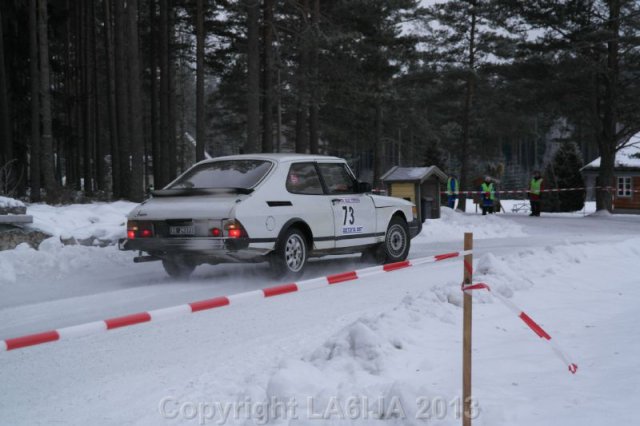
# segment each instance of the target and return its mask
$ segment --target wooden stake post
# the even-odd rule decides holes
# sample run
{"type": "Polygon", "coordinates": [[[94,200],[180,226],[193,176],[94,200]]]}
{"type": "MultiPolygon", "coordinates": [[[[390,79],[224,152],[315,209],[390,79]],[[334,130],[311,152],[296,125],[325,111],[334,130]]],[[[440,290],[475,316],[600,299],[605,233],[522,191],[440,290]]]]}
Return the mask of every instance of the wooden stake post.
{"type": "MultiPolygon", "coordinates": [[[[462,418],[462,426],[471,426],[471,406],[472,388],[471,384],[472,368],[472,296],[463,291],[463,392],[462,405],[463,409],[462,418]]],[[[463,286],[470,285],[472,282],[473,254],[464,255],[464,261],[463,263],[464,271],[463,286]]],[[[473,249],[473,233],[465,233],[464,238],[464,251],[473,249]]]]}

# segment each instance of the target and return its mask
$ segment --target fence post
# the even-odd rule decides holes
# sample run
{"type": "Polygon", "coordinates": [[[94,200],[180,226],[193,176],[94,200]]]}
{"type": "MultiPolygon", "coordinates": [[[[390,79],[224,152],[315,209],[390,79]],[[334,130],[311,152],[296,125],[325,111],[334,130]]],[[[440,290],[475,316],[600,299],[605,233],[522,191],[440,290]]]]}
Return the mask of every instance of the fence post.
{"type": "MultiPolygon", "coordinates": [[[[472,373],[472,296],[463,291],[463,386],[462,405],[463,409],[462,418],[462,426],[471,426],[471,421],[472,417],[471,408],[472,387],[471,383],[472,373]]],[[[466,254],[463,263],[464,273],[463,286],[472,284],[473,260],[473,254],[466,254]]],[[[464,233],[464,251],[473,250],[473,233],[464,233]]]]}

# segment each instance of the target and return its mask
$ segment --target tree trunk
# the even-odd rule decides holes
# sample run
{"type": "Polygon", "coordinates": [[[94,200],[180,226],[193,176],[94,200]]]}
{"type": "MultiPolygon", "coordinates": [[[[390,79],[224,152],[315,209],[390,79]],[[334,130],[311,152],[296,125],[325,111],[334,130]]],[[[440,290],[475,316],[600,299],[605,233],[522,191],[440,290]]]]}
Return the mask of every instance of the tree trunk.
{"type": "Polygon", "coordinates": [[[382,188],[382,184],[380,178],[384,172],[385,158],[385,148],[383,140],[383,110],[381,92],[379,89],[375,102],[375,126],[374,149],[374,159],[373,182],[374,188],[382,188]]]}
{"type": "Polygon", "coordinates": [[[48,23],[47,0],[39,0],[38,15],[38,25],[39,47],[41,103],[42,127],[42,136],[41,140],[42,152],[41,158],[42,172],[47,193],[47,198],[48,202],[56,202],[59,198],[59,188],[55,179],[54,170],[53,140],[52,133],[51,96],[48,38],[48,23]]]}
{"type": "MultiPolygon", "coordinates": [[[[601,131],[598,137],[598,142],[601,159],[599,174],[599,186],[609,187],[615,185],[614,176],[615,158],[618,142],[617,138],[618,100],[619,58],[620,6],[619,0],[608,0],[609,16],[607,23],[609,37],[607,43],[607,64],[606,75],[601,79],[604,85],[604,98],[601,131]]],[[[598,190],[596,198],[596,209],[612,211],[612,190],[598,190]]]]}
{"type": "Polygon", "coordinates": [[[15,165],[11,163],[14,159],[13,148],[13,142],[10,115],[9,102],[9,94],[7,88],[7,82],[4,55],[4,45],[3,36],[2,15],[0,10],[0,130],[1,128],[0,136],[2,140],[3,149],[0,155],[0,168],[5,167],[4,171],[5,175],[0,177],[0,180],[4,180],[4,188],[0,188],[0,192],[4,189],[8,191],[13,189],[15,185],[15,165]]]}
{"type": "Polygon", "coordinates": [[[105,149],[104,151],[105,140],[101,118],[103,114],[100,101],[104,98],[99,82],[98,64],[97,23],[96,5],[92,0],[90,3],[90,39],[89,44],[91,47],[91,56],[93,87],[94,133],[95,149],[94,156],[96,189],[103,191],[105,188],[105,176],[104,171],[105,167],[104,158],[105,149]]]}
{"type": "MultiPolygon", "coordinates": [[[[469,48],[465,101],[463,113],[462,132],[462,138],[460,152],[460,162],[461,166],[460,173],[460,184],[463,190],[467,189],[470,182],[469,177],[469,154],[472,106],[475,87],[475,47],[476,25],[476,0],[471,0],[471,21],[469,33],[469,48]]],[[[457,209],[461,211],[466,211],[466,196],[462,195],[459,197],[457,209]]]]}
{"type": "Polygon", "coordinates": [[[92,26],[90,22],[90,12],[87,7],[94,2],[92,0],[87,2],[81,2],[81,8],[82,12],[79,20],[81,24],[81,36],[80,46],[82,58],[82,66],[81,70],[82,76],[83,95],[82,99],[83,109],[83,162],[84,192],[89,197],[93,196],[93,180],[92,165],[93,153],[95,144],[94,139],[95,134],[94,125],[94,120],[95,116],[93,111],[94,103],[93,85],[91,60],[92,56],[92,47],[89,43],[89,36],[92,26]]]}
{"type": "Polygon", "coordinates": [[[204,9],[203,0],[197,0],[196,21],[196,113],[196,161],[200,161],[204,159],[205,143],[205,105],[204,101],[205,95],[204,55],[205,51],[204,9]]]}
{"type": "Polygon", "coordinates": [[[119,139],[116,105],[115,72],[115,63],[112,30],[112,17],[110,4],[111,0],[103,0],[104,26],[104,40],[106,61],[107,102],[110,144],[112,193],[113,197],[117,199],[122,196],[122,190],[120,178],[120,160],[118,143],[119,139]]]}
{"type": "Polygon", "coordinates": [[[143,200],[144,191],[143,184],[143,180],[144,166],[143,162],[144,148],[144,139],[143,128],[144,116],[142,108],[142,96],[140,62],[140,55],[138,39],[138,0],[127,0],[128,34],[129,41],[127,54],[129,67],[129,88],[131,136],[131,182],[129,196],[130,200],[139,202],[143,200]]]}
{"type": "Polygon", "coordinates": [[[273,40],[273,31],[274,21],[273,12],[275,0],[264,0],[264,19],[263,44],[264,50],[263,55],[264,59],[263,72],[263,88],[264,92],[263,101],[263,121],[262,144],[262,152],[274,152],[273,141],[273,104],[274,92],[273,75],[274,63],[273,40]]]}
{"type": "Polygon", "coordinates": [[[81,14],[82,2],[74,2],[74,7],[73,36],[71,46],[74,60],[71,73],[71,79],[73,90],[73,95],[70,101],[72,112],[71,120],[72,144],[70,151],[70,162],[72,171],[71,178],[68,183],[73,190],[82,191],[82,172],[81,168],[84,136],[82,132],[84,122],[83,119],[84,106],[82,103],[83,99],[82,78],[82,50],[81,46],[82,38],[82,29],[81,14]]]}
{"type": "Polygon", "coordinates": [[[311,82],[309,116],[309,146],[311,154],[318,154],[319,150],[319,103],[320,99],[319,88],[319,53],[320,31],[319,27],[320,5],[320,0],[313,0],[313,5],[311,11],[311,19],[312,33],[310,63],[310,74],[311,82]]]}
{"type": "Polygon", "coordinates": [[[129,114],[128,76],[126,60],[128,29],[126,13],[124,9],[124,0],[115,0],[114,4],[115,22],[115,75],[116,97],[116,111],[118,134],[118,149],[120,164],[120,180],[121,190],[120,197],[128,197],[130,193],[131,174],[130,171],[130,137],[129,114]]]}
{"type": "Polygon", "coordinates": [[[37,7],[36,0],[30,0],[29,5],[30,64],[31,112],[31,129],[30,152],[30,168],[31,202],[41,202],[41,194],[40,151],[40,105],[39,107],[40,89],[38,63],[37,17],[37,7]]]}
{"type": "Polygon", "coordinates": [[[149,57],[150,73],[150,116],[151,138],[151,145],[153,169],[153,186],[159,185],[163,181],[162,177],[161,140],[158,129],[158,76],[157,72],[158,62],[158,45],[157,38],[158,34],[157,25],[156,0],[150,0],[149,5],[150,39],[150,53],[149,57]]]}
{"type": "Polygon", "coordinates": [[[283,128],[282,119],[282,92],[281,75],[281,71],[279,68],[276,72],[277,77],[276,86],[277,84],[276,99],[276,144],[275,151],[279,153],[281,151],[282,139],[282,126],[283,128]]]}
{"type": "Polygon", "coordinates": [[[159,38],[160,76],[160,157],[159,166],[161,170],[160,176],[163,178],[156,184],[156,188],[160,188],[166,185],[169,179],[169,145],[170,141],[169,134],[169,97],[170,86],[169,81],[170,77],[169,72],[169,22],[169,9],[168,0],[160,0],[160,36],[159,38]]]}
{"type": "Polygon", "coordinates": [[[296,123],[296,130],[295,141],[297,153],[306,153],[309,146],[307,113],[309,106],[309,80],[308,76],[309,70],[309,24],[308,20],[309,12],[309,0],[302,0],[301,9],[302,13],[301,26],[298,41],[298,53],[299,61],[296,73],[297,86],[296,123]]]}
{"type": "Polygon", "coordinates": [[[7,89],[7,76],[4,58],[4,38],[2,24],[2,14],[0,10],[0,136],[3,146],[2,152],[0,152],[0,170],[2,173],[0,180],[4,187],[0,186],[0,191],[10,196],[12,195],[17,186],[17,177],[16,172],[18,169],[17,164],[13,161],[16,159],[13,152],[13,133],[11,127],[11,122],[9,102],[9,92],[7,89]]]}
{"type": "Polygon", "coordinates": [[[244,148],[244,153],[253,153],[258,152],[260,131],[260,60],[259,37],[259,0],[247,0],[247,33],[248,41],[247,62],[248,82],[247,86],[248,90],[247,97],[247,139],[244,148]]]}
{"type": "MultiPolygon", "coordinates": [[[[65,158],[66,187],[72,186],[75,182],[75,165],[72,160],[74,151],[75,139],[75,133],[74,116],[77,106],[72,100],[76,98],[75,92],[75,85],[72,83],[77,80],[74,74],[75,66],[72,61],[72,51],[75,45],[74,31],[72,29],[72,19],[67,19],[65,25],[65,55],[64,78],[64,84],[65,88],[64,93],[66,101],[65,118],[65,123],[68,130],[66,136],[66,144],[64,152],[65,158]]],[[[70,0],[65,0],[65,7],[69,15],[72,13],[70,0]]]]}
{"type": "Polygon", "coordinates": [[[168,35],[167,53],[168,68],[167,72],[168,82],[168,125],[168,165],[169,169],[168,180],[171,181],[176,177],[178,160],[177,151],[177,141],[176,134],[177,118],[176,107],[177,103],[176,94],[176,70],[173,52],[173,44],[174,34],[173,30],[175,26],[175,8],[169,7],[168,35]]]}

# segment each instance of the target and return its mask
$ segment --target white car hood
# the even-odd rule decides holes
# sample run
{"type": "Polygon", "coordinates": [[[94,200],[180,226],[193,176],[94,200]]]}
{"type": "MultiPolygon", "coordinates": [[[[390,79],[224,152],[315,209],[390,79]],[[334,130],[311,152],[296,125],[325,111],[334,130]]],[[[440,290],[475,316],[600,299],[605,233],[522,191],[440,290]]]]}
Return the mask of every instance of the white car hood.
{"type": "Polygon", "coordinates": [[[199,195],[168,197],[155,197],[147,200],[132,210],[128,215],[128,219],[133,220],[154,220],[177,219],[217,219],[230,218],[232,210],[236,204],[246,198],[246,195],[230,194],[219,194],[214,195],[199,195]]]}
{"type": "Polygon", "coordinates": [[[413,206],[414,204],[406,200],[400,198],[370,194],[376,208],[386,207],[401,206],[413,206]]]}

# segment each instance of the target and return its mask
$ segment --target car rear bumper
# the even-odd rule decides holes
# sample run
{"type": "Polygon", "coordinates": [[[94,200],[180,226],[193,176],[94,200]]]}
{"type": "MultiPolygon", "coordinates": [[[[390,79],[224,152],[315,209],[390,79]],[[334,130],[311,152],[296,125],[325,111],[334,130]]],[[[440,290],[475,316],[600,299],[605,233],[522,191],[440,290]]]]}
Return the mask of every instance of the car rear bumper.
{"type": "Polygon", "coordinates": [[[210,238],[206,237],[194,238],[174,238],[147,238],[125,239],[119,240],[118,247],[121,250],[125,250],[142,251],[150,253],[179,254],[197,254],[219,256],[242,253],[249,255],[259,255],[267,253],[269,250],[263,247],[251,247],[252,240],[248,238],[210,238]]]}

